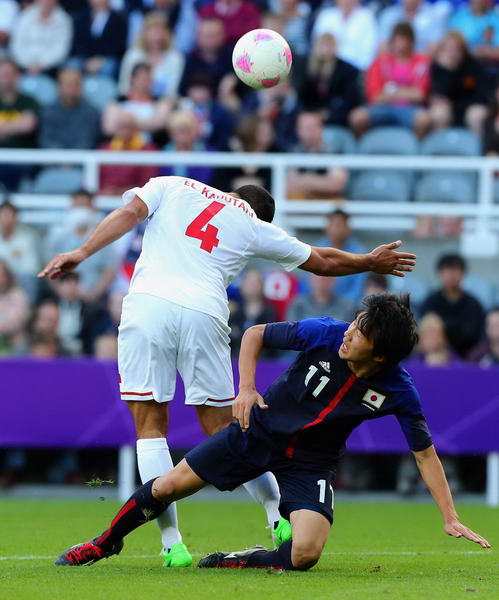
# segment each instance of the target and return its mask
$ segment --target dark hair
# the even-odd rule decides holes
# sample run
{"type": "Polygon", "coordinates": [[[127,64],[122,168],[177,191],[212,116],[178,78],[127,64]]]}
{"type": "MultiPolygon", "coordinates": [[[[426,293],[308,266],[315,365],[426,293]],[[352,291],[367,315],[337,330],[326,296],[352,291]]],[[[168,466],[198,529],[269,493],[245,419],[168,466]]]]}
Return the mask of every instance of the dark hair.
{"type": "Polygon", "coordinates": [[[9,200],[7,199],[0,203],[0,210],[7,209],[11,210],[12,211],[16,214],[18,213],[18,208],[9,200]]]}
{"type": "Polygon", "coordinates": [[[436,268],[439,273],[442,269],[451,268],[457,268],[466,273],[467,267],[466,262],[462,256],[458,254],[446,254],[439,257],[437,263],[436,268]]]}
{"type": "Polygon", "coordinates": [[[237,194],[251,206],[260,220],[271,223],[273,220],[275,212],[275,202],[272,196],[268,191],[261,187],[256,185],[242,185],[233,192],[237,194]]]}
{"type": "Polygon", "coordinates": [[[413,45],[415,41],[415,37],[414,30],[410,23],[406,22],[399,22],[393,29],[391,34],[390,39],[391,40],[398,36],[404,37],[410,40],[413,45]]]}
{"type": "Polygon", "coordinates": [[[365,286],[371,284],[377,286],[382,289],[386,291],[389,289],[388,279],[387,279],[386,275],[371,272],[367,274],[365,282],[365,286]]]}
{"type": "Polygon", "coordinates": [[[328,220],[330,220],[336,217],[341,217],[346,223],[349,219],[349,214],[343,210],[338,208],[331,212],[327,215],[328,220]]]}
{"type": "Polygon", "coordinates": [[[151,66],[147,63],[143,62],[139,62],[132,68],[131,72],[130,79],[132,79],[136,76],[138,72],[142,70],[147,70],[150,74],[151,70],[151,66]]]}
{"type": "Polygon", "coordinates": [[[373,342],[373,356],[385,358],[387,365],[395,365],[411,353],[418,340],[417,325],[410,307],[409,294],[398,295],[384,293],[370,295],[364,298],[362,303],[363,307],[357,318],[358,327],[364,336],[373,342]]]}
{"type": "Polygon", "coordinates": [[[93,199],[95,195],[95,194],[84,188],[79,188],[79,189],[72,193],[70,197],[81,196],[85,196],[91,199],[93,199]]]}

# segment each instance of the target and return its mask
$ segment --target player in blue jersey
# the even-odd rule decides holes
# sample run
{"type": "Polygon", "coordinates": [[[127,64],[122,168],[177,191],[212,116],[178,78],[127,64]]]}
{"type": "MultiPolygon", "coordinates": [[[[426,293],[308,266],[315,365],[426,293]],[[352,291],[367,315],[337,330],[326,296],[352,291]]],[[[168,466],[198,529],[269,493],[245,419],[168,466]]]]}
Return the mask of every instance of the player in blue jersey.
{"type": "Polygon", "coordinates": [[[455,537],[463,537],[485,548],[491,547],[488,541],[462,524],[458,517],[441,463],[434,449],[416,389],[410,376],[398,363],[410,354],[417,340],[416,326],[407,298],[386,294],[367,296],[363,309],[351,324],[326,317],[254,326],[244,334],[240,355],[240,389],[234,407],[235,422],[195,448],[170,472],[143,485],[123,506],[106,531],[93,540],[70,548],[59,557],[55,564],[72,566],[88,564],[120,552],[126,535],[164,510],[169,503],[193,494],[209,483],[221,490],[231,490],[267,471],[273,472],[279,485],[281,496],[280,512],[292,521],[293,537],[274,551],[259,547],[239,552],[210,554],[199,562],[199,567],[238,568],[264,567],[293,570],[307,570],[319,560],[333,520],[333,489],[335,469],[351,432],[364,421],[388,415],[396,416],[424,480],[441,512],[446,533],[455,537]],[[301,351],[295,361],[270,387],[262,398],[256,390],[255,373],[259,354],[264,347],[301,351]]]}

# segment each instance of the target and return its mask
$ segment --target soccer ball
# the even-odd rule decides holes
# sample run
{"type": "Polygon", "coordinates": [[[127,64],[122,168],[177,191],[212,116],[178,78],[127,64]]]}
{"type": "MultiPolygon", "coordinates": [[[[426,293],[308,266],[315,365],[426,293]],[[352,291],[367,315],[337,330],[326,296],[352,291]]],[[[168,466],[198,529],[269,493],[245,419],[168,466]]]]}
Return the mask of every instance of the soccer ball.
{"type": "Polygon", "coordinates": [[[289,74],[292,62],[292,53],[286,40],[275,31],[267,29],[255,29],[242,36],[237,42],[233,50],[232,61],[234,70],[238,78],[247,85],[255,89],[270,88],[285,80],[289,74]]]}

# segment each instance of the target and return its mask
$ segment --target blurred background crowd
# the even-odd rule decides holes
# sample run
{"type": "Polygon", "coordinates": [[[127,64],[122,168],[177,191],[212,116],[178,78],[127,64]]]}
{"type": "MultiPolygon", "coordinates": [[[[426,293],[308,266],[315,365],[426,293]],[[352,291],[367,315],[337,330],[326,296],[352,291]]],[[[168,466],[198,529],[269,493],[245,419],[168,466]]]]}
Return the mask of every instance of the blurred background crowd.
{"type": "MultiPolygon", "coordinates": [[[[490,0],[428,2],[421,0],[379,1],[215,0],[0,0],[0,148],[89,149],[165,152],[164,166],[105,166],[100,169],[98,190],[83,189],[81,168],[0,164],[0,354],[11,356],[116,358],[121,303],[141,247],[143,226],[85,262],[77,271],[50,285],[35,278],[42,264],[56,253],[68,251],[83,242],[103,215],[96,206],[95,196],[116,196],[156,175],[189,176],[228,191],[248,182],[270,187],[270,168],[211,168],[201,164],[168,166],[168,152],[185,151],[285,152],[343,154],[495,155],[499,153],[499,8],[490,0]],[[277,30],[291,43],[294,59],[291,81],[258,93],[240,84],[232,73],[231,52],[237,37],[258,26],[277,30]],[[42,229],[26,226],[13,197],[20,194],[69,194],[71,201],[62,219],[42,229]]],[[[399,289],[411,291],[420,326],[420,342],[412,360],[435,367],[473,362],[486,368],[499,366],[499,282],[478,276],[451,243],[448,252],[432,252],[434,275],[402,284],[374,274],[328,279],[280,272],[268,265],[256,264],[229,288],[233,351],[236,356],[244,329],[256,323],[329,314],[344,320],[352,319],[365,294],[399,289]]],[[[293,199],[371,199],[378,186],[346,168],[304,168],[287,170],[287,197],[293,199]]],[[[394,172],[382,192],[396,200],[443,200],[473,202],[477,183],[466,174],[455,174],[443,185],[430,174],[417,180],[394,172]]],[[[368,242],[352,230],[349,214],[333,208],[323,230],[309,236],[311,242],[355,252],[369,251],[368,242]]],[[[456,239],[462,228],[460,220],[422,217],[412,233],[413,239],[456,239]]],[[[27,462],[24,452],[6,453],[0,484],[15,480],[27,462]]],[[[53,468],[54,478],[65,479],[76,471],[76,454],[66,454],[66,467],[53,468]]],[[[397,485],[402,493],[417,485],[410,467],[404,464],[397,485]]],[[[344,483],[348,487],[365,486],[366,469],[352,469],[358,480],[344,483]]],[[[272,354],[266,357],[289,360],[289,356],[272,354]]],[[[457,471],[452,485],[460,486],[457,471]]]]}

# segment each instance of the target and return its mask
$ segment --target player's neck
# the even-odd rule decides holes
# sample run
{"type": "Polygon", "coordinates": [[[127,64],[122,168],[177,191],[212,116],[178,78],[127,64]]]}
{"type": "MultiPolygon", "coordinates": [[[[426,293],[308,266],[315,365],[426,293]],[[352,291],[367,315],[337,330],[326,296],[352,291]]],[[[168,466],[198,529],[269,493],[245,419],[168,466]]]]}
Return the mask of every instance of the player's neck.
{"type": "Polygon", "coordinates": [[[363,362],[355,362],[347,361],[348,367],[356,377],[364,379],[369,378],[379,372],[383,368],[381,364],[375,361],[363,362]]]}

